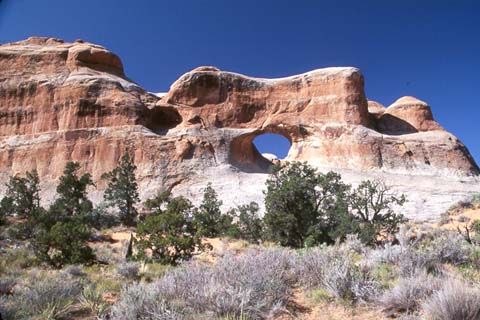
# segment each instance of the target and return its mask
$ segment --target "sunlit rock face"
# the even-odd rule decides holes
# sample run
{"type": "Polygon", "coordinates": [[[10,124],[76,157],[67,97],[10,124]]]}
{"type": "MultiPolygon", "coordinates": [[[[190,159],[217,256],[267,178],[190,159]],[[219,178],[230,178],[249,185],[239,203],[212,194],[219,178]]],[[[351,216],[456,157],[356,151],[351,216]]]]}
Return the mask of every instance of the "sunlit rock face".
{"type": "Polygon", "coordinates": [[[323,170],[339,171],[348,182],[357,183],[362,179],[380,177],[411,198],[404,210],[409,217],[428,218],[440,213],[454,201],[459,200],[478,189],[478,167],[465,146],[436,122],[428,104],[413,97],[403,97],[388,107],[367,99],[364,92],[364,78],[358,69],[349,67],[321,69],[290,77],[277,79],[254,78],[209,67],[200,67],[181,76],[164,95],[148,93],[126,77],[119,57],[103,47],[81,41],[70,43],[48,38],[30,38],[24,41],[0,45],[0,182],[4,183],[9,176],[37,169],[43,182],[43,195],[46,203],[54,197],[54,186],[67,161],[80,161],[83,170],[91,173],[99,191],[92,191],[91,197],[99,202],[104,185],[100,178],[101,174],[115,167],[125,149],[131,153],[138,168],[137,174],[142,198],[149,197],[162,188],[197,199],[206,183],[212,182],[227,206],[263,200],[262,190],[272,159],[261,155],[252,143],[256,136],[265,133],[275,133],[285,136],[292,144],[286,160],[305,160],[323,170]]]}

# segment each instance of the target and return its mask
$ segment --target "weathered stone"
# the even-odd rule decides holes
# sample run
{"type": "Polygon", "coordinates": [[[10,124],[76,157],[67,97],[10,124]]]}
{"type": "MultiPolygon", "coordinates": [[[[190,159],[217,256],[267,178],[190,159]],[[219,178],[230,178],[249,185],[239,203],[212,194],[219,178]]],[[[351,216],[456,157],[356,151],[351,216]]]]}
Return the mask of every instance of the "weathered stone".
{"type": "Polygon", "coordinates": [[[441,130],[444,130],[433,118],[430,106],[426,103],[413,97],[406,96],[399,99],[386,109],[380,117],[378,123],[379,131],[386,134],[399,135],[418,132],[441,130]]]}
{"type": "Polygon", "coordinates": [[[167,94],[158,96],[147,92],[125,77],[121,60],[105,48],[82,41],[67,43],[57,39],[36,38],[0,46],[0,182],[5,182],[9,176],[36,169],[41,177],[45,201],[53,199],[55,184],[67,161],[80,161],[83,170],[91,173],[99,188],[90,195],[99,202],[104,184],[100,179],[101,174],[114,168],[125,149],[130,151],[137,166],[141,197],[145,199],[163,188],[197,199],[205,185],[211,181],[229,206],[252,201],[261,201],[263,184],[271,162],[260,154],[252,143],[254,138],[263,133],[276,133],[285,136],[292,145],[286,160],[306,160],[323,170],[335,170],[344,174],[346,180],[355,183],[364,178],[381,177],[412,199],[405,212],[409,215],[423,218],[440,213],[450,201],[459,199],[478,189],[478,167],[465,146],[436,122],[428,104],[411,97],[403,97],[387,108],[365,97],[363,76],[357,68],[326,68],[291,77],[276,79],[254,78],[209,67],[201,67],[187,73],[175,82],[167,94]]]}

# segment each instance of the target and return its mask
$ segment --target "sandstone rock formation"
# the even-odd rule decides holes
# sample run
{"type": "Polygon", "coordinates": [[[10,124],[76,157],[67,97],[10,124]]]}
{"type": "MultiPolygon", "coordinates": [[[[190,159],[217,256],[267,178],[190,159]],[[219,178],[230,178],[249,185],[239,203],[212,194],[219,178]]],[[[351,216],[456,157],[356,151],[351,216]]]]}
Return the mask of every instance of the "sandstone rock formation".
{"type": "MultiPolygon", "coordinates": [[[[102,173],[114,168],[125,149],[131,152],[138,167],[141,195],[144,199],[163,187],[196,198],[208,181],[213,183],[226,203],[241,203],[253,200],[261,201],[263,184],[270,161],[258,152],[251,141],[262,133],[276,133],[285,136],[292,144],[287,160],[306,160],[324,170],[332,169],[341,172],[347,180],[356,183],[364,178],[380,176],[395,187],[412,195],[406,213],[413,217],[426,217],[439,213],[442,208],[478,189],[479,168],[464,145],[435,121],[430,108],[426,103],[411,97],[403,97],[387,108],[365,97],[363,76],[357,68],[328,68],[280,79],[261,79],[219,70],[213,67],[201,67],[187,73],[175,82],[167,94],[158,96],[147,92],[126,77],[120,59],[103,47],[81,41],[70,43],[48,38],[31,38],[0,46],[0,183],[5,182],[8,176],[37,168],[42,180],[45,199],[50,201],[54,194],[54,185],[66,162],[72,160],[82,162],[82,169],[91,173],[100,190],[105,186],[98,180],[102,173]]],[[[94,192],[93,197],[99,201],[101,195],[94,192]]]]}

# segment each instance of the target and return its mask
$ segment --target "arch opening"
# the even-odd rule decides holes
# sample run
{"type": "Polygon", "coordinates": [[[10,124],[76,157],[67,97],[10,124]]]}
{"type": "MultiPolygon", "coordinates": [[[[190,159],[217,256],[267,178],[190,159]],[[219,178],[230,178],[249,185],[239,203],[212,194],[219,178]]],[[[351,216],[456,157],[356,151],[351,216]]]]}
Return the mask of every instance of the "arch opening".
{"type": "Polygon", "coordinates": [[[283,159],[287,156],[292,144],[290,135],[284,130],[269,128],[244,134],[233,139],[230,146],[229,162],[241,170],[247,172],[268,172],[272,164],[283,159]]]}
{"type": "Polygon", "coordinates": [[[275,133],[264,133],[257,136],[253,139],[253,143],[256,148],[263,157],[270,161],[277,160],[282,160],[286,158],[291,147],[291,143],[289,139],[288,139],[282,135],[275,133]]]}

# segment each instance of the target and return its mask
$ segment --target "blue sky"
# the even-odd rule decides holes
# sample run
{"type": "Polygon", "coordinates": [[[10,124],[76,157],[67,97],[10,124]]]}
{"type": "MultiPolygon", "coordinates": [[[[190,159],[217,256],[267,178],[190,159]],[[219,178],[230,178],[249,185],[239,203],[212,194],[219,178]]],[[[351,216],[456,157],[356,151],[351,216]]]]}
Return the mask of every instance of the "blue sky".
{"type": "MultiPolygon", "coordinates": [[[[187,71],[201,65],[213,65],[222,69],[260,77],[281,77],[329,66],[354,66],[360,68],[366,77],[366,92],[368,97],[387,106],[401,96],[410,95],[429,102],[437,120],[466,144],[476,159],[480,161],[479,121],[480,113],[478,93],[480,89],[480,1],[458,0],[404,0],[400,1],[370,0],[330,1],[296,0],[246,0],[238,1],[216,0],[205,1],[199,0],[152,1],[96,0],[69,1],[61,0],[2,0],[0,4],[0,43],[15,41],[34,35],[50,36],[72,41],[78,38],[103,45],[117,53],[122,59],[128,76],[148,90],[158,92],[167,91],[171,83],[187,71]]],[[[270,152],[277,152],[277,143],[273,143],[270,152]]]]}

